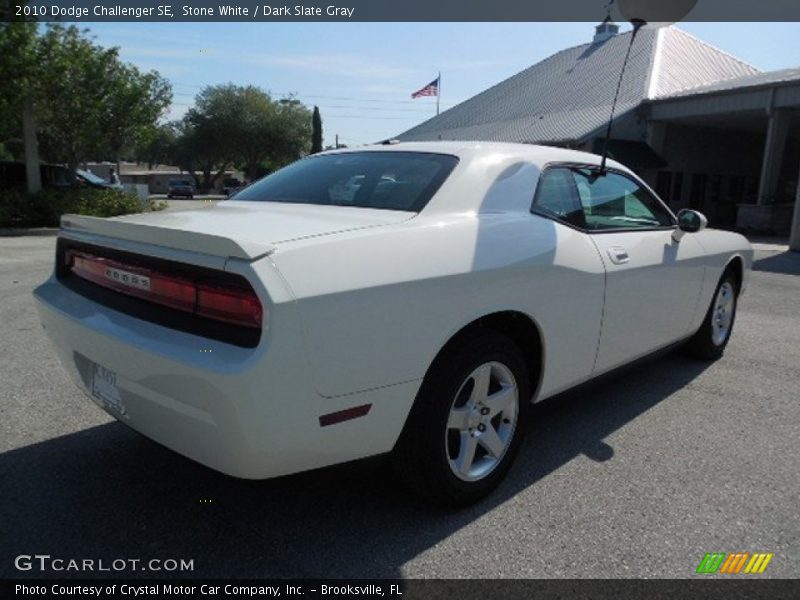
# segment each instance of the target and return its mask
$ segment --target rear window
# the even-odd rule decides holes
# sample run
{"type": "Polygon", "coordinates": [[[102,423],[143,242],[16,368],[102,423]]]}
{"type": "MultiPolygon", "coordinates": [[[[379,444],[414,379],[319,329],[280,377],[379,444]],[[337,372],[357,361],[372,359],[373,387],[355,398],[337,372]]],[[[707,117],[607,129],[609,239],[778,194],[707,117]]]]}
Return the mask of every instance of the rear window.
{"type": "Polygon", "coordinates": [[[422,210],[459,161],[455,156],[431,153],[391,151],[387,152],[359,152],[313,156],[296,162],[256,182],[236,195],[236,201],[258,201],[343,206],[418,212],[422,210]]]}

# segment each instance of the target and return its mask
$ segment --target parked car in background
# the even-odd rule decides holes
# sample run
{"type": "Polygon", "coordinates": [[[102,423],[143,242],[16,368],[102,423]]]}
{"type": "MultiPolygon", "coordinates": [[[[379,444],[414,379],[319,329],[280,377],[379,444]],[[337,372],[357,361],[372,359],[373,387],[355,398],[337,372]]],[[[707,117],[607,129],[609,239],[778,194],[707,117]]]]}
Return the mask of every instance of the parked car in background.
{"type": "Polygon", "coordinates": [[[78,169],[76,172],[76,177],[79,183],[81,184],[100,189],[113,189],[122,190],[123,186],[119,183],[113,183],[89,171],[78,169]]]}
{"type": "Polygon", "coordinates": [[[224,179],[223,182],[222,192],[226,197],[230,197],[244,187],[244,183],[237,178],[230,177],[224,179]]]}
{"type": "MultiPolygon", "coordinates": [[[[71,176],[68,168],[60,165],[40,163],[40,175],[42,186],[46,188],[59,188],[64,189],[83,185],[99,189],[122,189],[122,184],[113,184],[89,171],[78,169],[71,176]]],[[[17,187],[23,187],[27,185],[26,163],[19,161],[0,161],[0,188],[17,187]]]]}
{"type": "Polygon", "coordinates": [[[194,183],[189,179],[170,179],[168,185],[168,198],[183,197],[191,199],[196,194],[194,183]]]}
{"type": "MultiPolygon", "coordinates": [[[[27,184],[27,175],[25,162],[17,161],[0,160],[0,188],[25,187],[27,184]]],[[[75,184],[70,180],[69,171],[66,167],[60,165],[45,163],[40,163],[40,177],[43,188],[67,188],[75,184]]]]}
{"type": "Polygon", "coordinates": [[[41,319],[72,379],[94,402],[125,424],[172,449],[217,470],[242,478],[267,478],[386,453],[401,479],[434,502],[460,506],[480,499],[501,483],[525,436],[530,405],[677,343],[702,360],[719,359],[730,339],[739,295],[747,284],[754,251],[739,234],[708,229],[702,214],[687,209],[675,215],[635,173],[613,160],[604,171],[597,155],[549,147],[497,143],[433,142],[368,147],[315,154],[255,182],[232,199],[206,209],[173,213],[149,213],[106,219],[68,215],[62,218],[53,276],[35,291],[41,319]]]}

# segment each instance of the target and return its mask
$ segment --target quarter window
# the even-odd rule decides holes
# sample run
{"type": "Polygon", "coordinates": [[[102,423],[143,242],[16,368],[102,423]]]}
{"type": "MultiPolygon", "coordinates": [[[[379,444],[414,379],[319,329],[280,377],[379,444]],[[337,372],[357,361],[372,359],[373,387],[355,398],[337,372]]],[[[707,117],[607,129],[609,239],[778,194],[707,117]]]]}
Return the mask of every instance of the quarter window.
{"type": "Polygon", "coordinates": [[[545,171],[540,177],[533,205],[533,211],[545,215],[581,228],[585,227],[583,209],[579,200],[571,170],[567,168],[553,168],[545,171]]]}

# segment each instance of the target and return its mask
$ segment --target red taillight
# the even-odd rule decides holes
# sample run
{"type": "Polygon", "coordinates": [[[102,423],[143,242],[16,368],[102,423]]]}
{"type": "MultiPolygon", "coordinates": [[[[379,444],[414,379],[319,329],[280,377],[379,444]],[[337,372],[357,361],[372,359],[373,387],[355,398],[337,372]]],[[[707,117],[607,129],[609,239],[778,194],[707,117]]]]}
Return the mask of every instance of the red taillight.
{"type": "MultiPolygon", "coordinates": [[[[131,294],[157,303],[188,312],[193,312],[195,307],[196,299],[196,286],[192,281],[173,278],[160,275],[154,274],[150,276],[151,282],[149,293],[139,294],[135,289],[133,294],[131,294]]],[[[119,290],[129,294],[128,290],[119,290]]]]}
{"type": "Polygon", "coordinates": [[[172,276],[146,268],[126,264],[86,253],[69,250],[66,255],[66,266],[77,276],[107,288],[162,305],[208,318],[253,328],[262,328],[262,306],[254,290],[217,283],[212,284],[195,281],[191,278],[172,276]]]}
{"type": "Polygon", "coordinates": [[[262,308],[258,299],[252,291],[232,289],[200,284],[197,289],[197,304],[196,313],[214,319],[255,327],[261,327],[262,321],[262,308]]]}

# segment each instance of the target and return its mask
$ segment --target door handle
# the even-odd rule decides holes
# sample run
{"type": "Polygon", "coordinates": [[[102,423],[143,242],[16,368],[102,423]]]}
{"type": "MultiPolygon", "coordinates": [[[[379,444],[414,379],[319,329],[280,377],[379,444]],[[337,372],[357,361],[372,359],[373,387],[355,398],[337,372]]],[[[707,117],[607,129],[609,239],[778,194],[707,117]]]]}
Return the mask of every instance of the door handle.
{"type": "Polygon", "coordinates": [[[615,264],[623,264],[629,262],[629,256],[627,251],[624,247],[618,246],[608,248],[607,252],[611,260],[615,264]]]}

